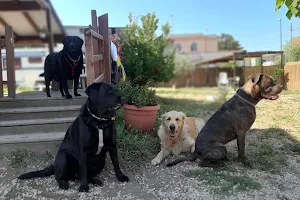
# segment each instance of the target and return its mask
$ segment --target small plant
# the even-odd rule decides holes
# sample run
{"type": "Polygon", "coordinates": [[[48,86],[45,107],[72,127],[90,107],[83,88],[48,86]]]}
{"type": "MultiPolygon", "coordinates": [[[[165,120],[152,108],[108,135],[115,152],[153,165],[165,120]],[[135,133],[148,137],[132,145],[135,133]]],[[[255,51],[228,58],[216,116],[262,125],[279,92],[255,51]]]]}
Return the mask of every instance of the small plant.
{"type": "Polygon", "coordinates": [[[132,85],[131,83],[127,82],[122,82],[117,85],[117,87],[118,93],[124,97],[129,105],[134,105],[138,107],[149,106],[156,106],[158,103],[157,98],[155,94],[155,90],[151,89],[146,86],[144,86],[132,85]]]}
{"type": "Polygon", "coordinates": [[[284,73],[284,69],[280,68],[275,68],[274,72],[272,76],[273,79],[276,80],[280,77],[280,75],[284,73]]]}
{"type": "Polygon", "coordinates": [[[15,151],[9,153],[4,157],[7,162],[8,160],[9,165],[13,167],[18,167],[25,166],[30,162],[28,161],[34,157],[34,153],[32,152],[30,152],[24,149],[25,150],[19,150],[19,149],[15,151]]]}

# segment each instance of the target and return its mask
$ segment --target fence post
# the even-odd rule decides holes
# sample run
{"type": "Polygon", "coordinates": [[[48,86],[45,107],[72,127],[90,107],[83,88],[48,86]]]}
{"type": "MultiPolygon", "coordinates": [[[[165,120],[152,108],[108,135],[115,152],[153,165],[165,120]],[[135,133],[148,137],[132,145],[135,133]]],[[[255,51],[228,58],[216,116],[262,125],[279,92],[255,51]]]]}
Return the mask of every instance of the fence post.
{"type": "Polygon", "coordinates": [[[2,69],[3,71],[2,62],[2,53],[1,52],[2,48],[1,45],[2,47],[1,40],[0,38],[0,98],[3,98],[3,80],[2,69]]]}
{"type": "Polygon", "coordinates": [[[5,35],[6,45],[5,43],[6,51],[6,55],[7,73],[7,77],[8,93],[8,97],[10,97],[15,98],[16,94],[15,74],[14,53],[14,39],[13,30],[11,26],[6,26],[5,31],[5,35]]]}

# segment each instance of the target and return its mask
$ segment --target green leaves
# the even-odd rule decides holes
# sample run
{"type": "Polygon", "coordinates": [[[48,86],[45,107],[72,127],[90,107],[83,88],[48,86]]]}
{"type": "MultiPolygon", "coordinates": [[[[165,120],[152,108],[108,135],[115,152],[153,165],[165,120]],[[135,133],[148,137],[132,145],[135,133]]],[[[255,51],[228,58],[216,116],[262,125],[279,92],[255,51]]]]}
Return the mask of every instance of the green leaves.
{"type": "Polygon", "coordinates": [[[289,20],[290,19],[294,16],[296,17],[300,17],[300,10],[299,8],[300,4],[300,0],[276,0],[276,7],[275,11],[277,11],[281,8],[284,3],[288,9],[287,14],[286,12],[286,16],[289,20]]]}
{"type": "Polygon", "coordinates": [[[155,13],[150,13],[140,16],[138,19],[133,17],[131,13],[129,15],[129,23],[124,31],[124,36],[121,40],[122,51],[122,55],[125,59],[123,62],[127,77],[133,85],[138,85],[142,86],[150,84],[154,84],[160,82],[167,81],[174,76],[174,55],[175,51],[165,51],[168,47],[169,41],[166,36],[170,33],[170,24],[167,23],[161,27],[163,33],[161,35],[157,35],[158,25],[159,21],[155,13]]]}

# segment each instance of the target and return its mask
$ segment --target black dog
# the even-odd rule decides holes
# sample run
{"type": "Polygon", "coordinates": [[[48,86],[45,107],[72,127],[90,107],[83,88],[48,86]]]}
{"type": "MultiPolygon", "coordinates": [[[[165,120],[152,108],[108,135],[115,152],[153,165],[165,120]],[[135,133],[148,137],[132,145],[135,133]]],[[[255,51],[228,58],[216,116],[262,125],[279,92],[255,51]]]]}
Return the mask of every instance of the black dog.
{"type": "Polygon", "coordinates": [[[51,97],[49,87],[50,83],[53,79],[57,82],[60,82],[60,91],[63,98],[66,94],[66,99],[71,99],[72,97],[68,90],[68,86],[67,81],[70,80],[74,80],[74,96],[81,96],[77,91],[78,84],[79,80],[83,67],[83,56],[81,48],[83,44],[83,40],[76,36],[67,36],[63,41],[64,46],[63,50],[58,53],[51,53],[46,57],[44,65],[44,72],[39,76],[44,76],[45,78],[46,89],[47,97],[51,97]]]}
{"type": "Polygon", "coordinates": [[[80,178],[80,184],[79,191],[88,192],[89,188],[88,184],[90,183],[98,185],[102,185],[101,181],[94,178],[97,175],[104,169],[106,154],[108,151],[113,164],[117,179],[121,182],[129,181],[128,177],[124,175],[119,166],[116,143],[116,127],[114,121],[115,112],[119,107],[119,105],[124,105],[124,98],[117,94],[115,88],[111,85],[104,83],[94,83],[85,90],[89,98],[83,106],[82,106],[80,114],[68,129],[55,158],[54,164],[42,170],[26,173],[17,177],[20,179],[27,179],[35,177],[46,177],[54,174],[60,188],[63,189],[68,189],[68,180],[74,180],[80,178]]]}

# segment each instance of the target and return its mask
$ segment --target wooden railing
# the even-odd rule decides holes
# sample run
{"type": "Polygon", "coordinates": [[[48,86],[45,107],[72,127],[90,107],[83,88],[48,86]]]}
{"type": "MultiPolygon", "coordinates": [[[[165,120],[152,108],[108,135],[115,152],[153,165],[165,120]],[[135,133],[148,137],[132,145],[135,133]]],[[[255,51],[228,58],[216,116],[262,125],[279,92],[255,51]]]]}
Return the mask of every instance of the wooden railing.
{"type": "Polygon", "coordinates": [[[0,98],[3,98],[3,86],[4,86],[3,82],[2,69],[3,71],[2,60],[1,49],[4,47],[6,50],[6,63],[7,77],[8,97],[16,98],[16,93],[15,74],[14,55],[14,35],[13,30],[11,26],[6,26],[5,29],[5,37],[4,39],[0,39],[0,98]]]}
{"type": "Polygon", "coordinates": [[[108,14],[105,14],[97,18],[96,10],[92,10],[91,13],[92,21],[92,25],[84,30],[85,38],[85,46],[86,66],[87,86],[95,82],[106,82],[111,83],[111,76],[110,53],[110,46],[108,23],[108,14]]]}

